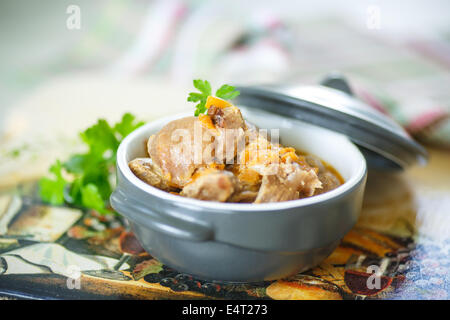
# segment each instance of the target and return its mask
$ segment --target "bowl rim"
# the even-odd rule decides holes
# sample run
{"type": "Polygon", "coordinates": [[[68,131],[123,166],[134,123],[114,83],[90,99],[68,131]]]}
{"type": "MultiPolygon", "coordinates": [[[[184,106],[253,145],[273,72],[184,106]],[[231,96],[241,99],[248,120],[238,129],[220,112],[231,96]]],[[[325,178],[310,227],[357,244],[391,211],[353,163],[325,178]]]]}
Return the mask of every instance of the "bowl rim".
{"type": "MultiPolygon", "coordinates": [[[[287,201],[255,204],[253,203],[235,203],[208,201],[184,197],[161,190],[144,182],[134,175],[128,165],[126,158],[126,152],[130,144],[144,131],[149,130],[149,127],[155,127],[166,124],[170,121],[187,116],[192,116],[192,112],[188,113],[179,113],[174,115],[161,118],[150,122],[138,128],[128,135],[119,145],[116,156],[117,162],[117,169],[128,182],[150,195],[169,202],[173,202],[179,205],[211,210],[215,210],[226,211],[230,213],[245,211],[246,212],[268,212],[309,206],[322,203],[345,194],[353,189],[365,178],[367,171],[367,166],[365,158],[355,144],[345,136],[341,134],[325,128],[319,128],[342,137],[343,139],[359,158],[359,166],[354,174],[339,187],[328,192],[311,197],[300,199],[287,201]]],[[[292,119],[292,121],[301,122],[300,120],[292,119]]],[[[311,126],[317,127],[311,123],[311,126]]]]}

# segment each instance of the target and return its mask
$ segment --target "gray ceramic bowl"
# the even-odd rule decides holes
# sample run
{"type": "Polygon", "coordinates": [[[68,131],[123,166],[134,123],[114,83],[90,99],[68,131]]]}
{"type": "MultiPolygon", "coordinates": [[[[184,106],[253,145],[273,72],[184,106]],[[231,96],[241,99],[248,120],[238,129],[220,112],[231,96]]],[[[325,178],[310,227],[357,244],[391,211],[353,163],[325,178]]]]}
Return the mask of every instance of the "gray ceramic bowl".
{"type": "Polygon", "coordinates": [[[261,128],[280,128],[281,143],[306,151],[319,157],[334,166],[347,182],[335,190],[310,198],[276,203],[256,204],[221,203],[185,198],[165,192],[144,183],[132,173],[127,164],[133,158],[146,156],[145,141],[170,121],[188,115],[182,114],[152,122],[136,130],[121,143],[117,155],[118,185],[111,197],[111,204],[115,210],[127,218],[144,249],[165,264],[179,271],[204,279],[220,281],[245,282],[279,279],[308,269],[318,264],[334,250],[342,238],[356,223],[361,207],[366,177],[366,161],[356,146],[341,134],[306,123],[257,110],[242,108],[243,115],[249,121],[261,128]]]}

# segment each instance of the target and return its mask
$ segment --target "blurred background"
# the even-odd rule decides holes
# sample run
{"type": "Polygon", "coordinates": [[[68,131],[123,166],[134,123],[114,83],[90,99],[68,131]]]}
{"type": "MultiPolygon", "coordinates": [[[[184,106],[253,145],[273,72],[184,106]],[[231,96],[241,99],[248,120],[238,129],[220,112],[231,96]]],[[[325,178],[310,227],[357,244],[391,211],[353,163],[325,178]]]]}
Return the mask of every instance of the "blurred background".
{"type": "Polygon", "coordinates": [[[450,36],[449,1],[314,1],[236,1],[191,1],[171,0],[135,1],[115,0],[111,1],[48,0],[44,1],[2,0],[0,4],[0,166],[1,184],[37,177],[47,170],[48,164],[77,148],[79,131],[102,117],[115,122],[125,112],[131,112],[145,121],[195,107],[185,101],[194,78],[208,79],[216,88],[222,84],[258,84],[283,83],[316,84],[330,72],[338,71],[346,76],[357,95],[374,107],[389,114],[400,123],[416,138],[426,144],[446,148],[450,147],[450,36]]]}

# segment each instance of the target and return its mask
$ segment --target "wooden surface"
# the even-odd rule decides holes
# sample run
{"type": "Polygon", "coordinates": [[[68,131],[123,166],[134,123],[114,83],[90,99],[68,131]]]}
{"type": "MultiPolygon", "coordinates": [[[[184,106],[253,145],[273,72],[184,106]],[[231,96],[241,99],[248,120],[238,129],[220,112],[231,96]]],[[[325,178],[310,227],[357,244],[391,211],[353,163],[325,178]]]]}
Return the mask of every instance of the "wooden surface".
{"type": "Polygon", "coordinates": [[[396,226],[396,222],[401,218],[413,228],[415,236],[419,233],[437,240],[443,240],[450,236],[450,150],[428,149],[430,157],[428,165],[421,167],[417,166],[398,174],[388,174],[376,172],[369,172],[369,176],[362,213],[358,225],[374,228],[381,231],[406,232],[403,228],[396,226]]]}

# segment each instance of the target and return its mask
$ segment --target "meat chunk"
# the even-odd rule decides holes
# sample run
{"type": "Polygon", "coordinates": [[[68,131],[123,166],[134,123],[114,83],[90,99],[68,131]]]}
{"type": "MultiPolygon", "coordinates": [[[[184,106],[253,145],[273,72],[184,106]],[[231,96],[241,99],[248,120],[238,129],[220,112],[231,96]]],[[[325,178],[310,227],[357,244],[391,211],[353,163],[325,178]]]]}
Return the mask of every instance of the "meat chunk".
{"type": "Polygon", "coordinates": [[[327,169],[323,163],[320,159],[311,155],[306,156],[306,160],[308,164],[314,167],[318,168],[318,174],[317,172],[318,177],[322,184],[322,188],[315,191],[315,195],[324,193],[334,189],[341,185],[341,182],[337,175],[330,171],[330,169],[327,169]]]}
{"type": "Polygon", "coordinates": [[[235,106],[219,107],[212,105],[208,109],[207,114],[219,134],[215,137],[216,159],[222,163],[234,163],[234,158],[240,150],[244,149],[246,141],[246,131],[247,129],[246,124],[239,109],[235,106]]]}
{"type": "Polygon", "coordinates": [[[300,166],[295,163],[291,163],[287,164],[279,164],[278,174],[265,175],[262,180],[261,186],[258,193],[255,203],[272,202],[284,201],[297,199],[301,196],[312,196],[316,188],[321,188],[321,183],[313,169],[309,170],[304,170],[300,168],[300,166]]]}
{"type": "Polygon", "coordinates": [[[341,181],[332,173],[327,171],[323,172],[319,172],[318,177],[322,184],[322,188],[317,190],[316,189],[315,195],[324,193],[334,189],[341,185],[341,181]]]}
{"type": "MultiPolygon", "coordinates": [[[[303,158],[298,156],[293,148],[286,148],[277,143],[273,143],[264,135],[257,133],[250,140],[247,145],[245,150],[239,155],[240,163],[238,167],[238,177],[247,172],[257,172],[262,178],[258,194],[255,200],[255,203],[283,201],[297,199],[301,196],[309,196],[313,195],[316,188],[321,188],[321,183],[315,170],[306,163],[303,158]]],[[[247,179],[244,180],[253,180],[254,187],[258,185],[258,179],[247,179]]]]}
{"type": "Polygon", "coordinates": [[[274,202],[292,200],[299,198],[299,192],[294,188],[289,186],[282,181],[282,179],[275,175],[267,175],[263,177],[261,186],[257,196],[254,202],[257,203],[274,202]]]}
{"type": "Polygon", "coordinates": [[[258,192],[256,191],[245,190],[243,191],[239,191],[235,193],[227,200],[228,202],[245,203],[251,203],[255,201],[258,194],[258,192]]]}
{"type": "Polygon", "coordinates": [[[129,162],[129,167],[134,174],[140,179],[148,184],[163,190],[168,191],[173,191],[174,188],[170,186],[168,181],[164,177],[160,168],[154,164],[150,158],[138,158],[129,162]]]}
{"type": "Polygon", "coordinates": [[[192,198],[203,200],[216,201],[223,202],[227,201],[234,192],[239,189],[236,179],[233,174],[227,171],[206,169],[201,172],[194,178],[192,182],[186,185],[182,190],[181,195],[192,198]]]}
{"type": "Polygon", "coordinates": [[[301,197],[308,197],[313,196],[316,190],[320,190],[322,187],[322,183],[314,169],[306,170],[300,169],[296,175],[292,176],[293,180],[295,180],[295,185],[297,185],[297,189],[299,192],[301,197]]]}
{"type": "MultiPolygon", "coordinates": [[[[212,163],[225,163],[230,160],[234,160],[240,141],[244,142],[244,130],[241,128],[237,130],[229,130],[225,131],[224,128],[218,128],[205,126],[204,122],[195,117],[186,117],[171,122],[161,129],[157,134],[150,137],[147,144],[148,153],[155,164],[161,168],[164,177],[168,177],[172,185],[182,189],[190,181],[193,174],[197,169],[204,167],[212,163]]],[[[238,115],[240,126],[244,125],[239,109],[236,108],[238,113],[225,113],[234,116],[238,115]]],[[[239,124],[233,122],[233,126],[239,124]]],[[[224,117],[228,120],[228,115],[224,117]]]]}
{"type": "Polygon", "coordinates": [[[251,124],[245,122],[239,109],[226,101],[210,96],[207,101],[207,115],[201,114],[197,117],[188,117],[172,121],[147,140],[147,150],[151,159],[141,158],[131,161],[129,165],[134,174],[147,183],[166,191],[179,191],[182,196],[210,201],[260,203],[284,201],[307,197],[327,191],[339,185],[340,181],[320,160],[299,155],[294,148],[285,147],[278,143],[277,136],[268,137],[268,130],[259,130],[251,124]]]}
{"type": "Polygon", "coordinates": [[[237,129],[241,128],[241,129],[245,130],[246,128],[245,122],[240,111],[237,107],[233,106],[222,108],[213,105],[208,108],[207,113],[210,117],[215,126],[226,129],[237,129]]]}
{"type": "Polygon", "coordinates": [[[230,170],[237,178],[241,187],[241,190],[254,191],[258,192],[261,182],[262,176],[256,171],[243,165],[234,164],[228,166],[228,170],[230,170]]]}
{"type": "Polygon", "coordinates": [[[162,128],[157,134],[150,137],[147,145],[149,154],[154,163],[161,168],[163,175],[167,177],[174,186],[181,188],[189,182],[195,170],[204,165],[201,157],[205,148],[208,146],[208,143],[202,139],[202,132],[199,133],[195,130],[202,130],[202,126],[196,117],[188,117],[172,121],[162,128]]]}

